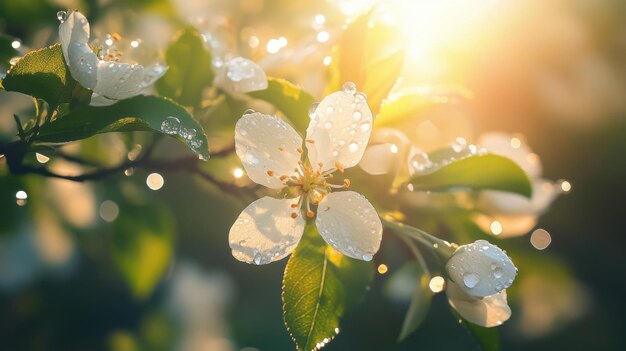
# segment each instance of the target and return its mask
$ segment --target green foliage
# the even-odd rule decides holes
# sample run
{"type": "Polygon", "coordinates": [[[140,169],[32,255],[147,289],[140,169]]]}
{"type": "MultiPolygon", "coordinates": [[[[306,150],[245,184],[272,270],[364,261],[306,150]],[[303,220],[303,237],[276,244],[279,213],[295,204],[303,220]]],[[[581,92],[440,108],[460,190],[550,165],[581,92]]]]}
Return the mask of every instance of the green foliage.
{"type": "Polygon", "coordinates": [[[198,32],[192,28],[186,28],[168,49],[166,53],[166,62],[169,68],[165,75],[156,83],[156,88],[159,94],[173,99],[183,105],[190,106],[198,106],[201,100],[204,88],[211,86],[214,77],[214,73],[212,69],[212,61],[210,52],[205,47],[204,41],[198,32]]]}
{"type": "Polygon", "coordinates": [[[14,38],[10,36],[4,34],[0,34],[0,66],[9,66],[10,59],[18,55],[17,50],[12,47],[12,43],[14,40],[14,38]]]}
{"type": "Polygon", "coordinates": [[[408,272],[417,278],[418,285],[416,286],[410,302],[409,308],[406,314],[398,340],[402,341],[416,331],[424,320],[430,307],[432,297],[432,293],[429,288],[430,276],[429,272],[420,264],[416,262],[412,262],[405,265],[402,269],[410,271],[408,272]]]}
{"type": "Polygon", "coordinates": [[[462,318],[455,310],[451,308],[452,312],[473,338],[474,338],[481,350],[486,351],[498,351],[500,348],[500,336],[498,328],[488,328],[477,325],[469,322],[462,318]]]}
{"type": "Polygon", "coordinates": [[[414,184],[416,190],[448,191],[471,190],[483,190],[488,189],[516,193],[528,197],[532,195],[532,187],[529,179],[525,172],[513,161],[505,157],[492,154],[472,156],[453,162],[432,173],[424,175],[418,175],[411,178],[410,183],[414,184]]]}
{"type": "Polygon", "coordinates": [[[312,96],[301,88],[286,80],[277,78],[268,77],[268,88],[264,90],[250,93],[251,96],[268,102],[275,106],[279,110],[285,114],[297,129],[302,132],[307,128],[310,119],[308,115],[309,109],[314,101],[312,96]]]}
{"type": "Polygon", "coordinates": [[[346,310],[356,304],[373,277],[373,263],[355,260],[344,256],[327,245],[319,235],[314,225],[310,224],[307,229],[299,245],[290,258],[284,273],[283,284],[283,315],[286,326],[299,351],[309,351],[315,349],[318,344],[330,341],[337,333],[340,318],[344,316],[346,310]]]}
{"type": "Polygon", "coordinates": [[[162,133],[161,127],[166,118],[171,116],[177,118],[180,122],[180,128],[195,129],[197,134],[195,138],[202,143],[197,149],[190,142],[179,135],[172,135],[204,159],[208,159],[209,155],[206,136],[202,128],[184,108],[169,99],[152,96],[137,96],[116,103],[109,106],[82,106],[70,111],[67,115],[50,123],[43,125],[36,140],[42,142],[62,143],[84,139],[99,133],[139,131],[154,131],[162,133]]]}
{"type": "Polygon", "coordinates": [[[23,93],[46,101],[52,109],[56,109],[57,106],[62,103],[68,103],[71,101],[74,89],[79,86],[71,76],[64,62],[60,43],[52,46],[31,52],[26,55],[15,64],[7,73],[7,75],[2,82],[4,89],[23,93]]]}
{"type": "Polygon", "coordinates": [[[129,205],[121,209],[122,214],[113,223],[112,252],[115,263],[126,281],[131,291],[136,298],[143,299],[149,296],[169,266],[173,251],[174,229],[173,219],[170,213],[162,208],[129,205]]]}

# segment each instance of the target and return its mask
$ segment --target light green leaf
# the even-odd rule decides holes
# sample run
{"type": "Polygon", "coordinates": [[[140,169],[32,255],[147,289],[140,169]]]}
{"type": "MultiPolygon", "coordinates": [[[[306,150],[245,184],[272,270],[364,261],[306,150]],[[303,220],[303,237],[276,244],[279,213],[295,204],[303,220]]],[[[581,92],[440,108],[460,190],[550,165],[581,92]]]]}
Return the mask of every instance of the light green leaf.
{"type": "Polygon", "coordinates": [[[23,93],[44,100],[54,109],[61,103],[70,102],[72,97],[72,92],[77,84],[71,76],[65,65],[60,43],[52,46],[31,52],[27,54],[22,58],[8,71],[6,76],[2,82],[3,87],[8,91],[14,91],[23,93]]]}
{"type": "Polygon", "coordinates": [[[410,183],[414,184],[416,190],[447,191],[478,190],[488,189],[516,193],[528,197],[532,195],[532,187],[529,179],[525,172],[513,161],[505,157],[492,154],[472,156],[453,162],[429,174],[411,177],[410,183]]]}
{"type": "Polygon", "coordinates": [[[432,297],[432,293],[429,288],[430,276],[429,272],[422,267],[418,262],[411,262],[406,264],[396,273],[392,279],[397,275],[399,280],[402,275],[410,274],[415,280],[416,284],[414,292],[411,298],[409,307],[404,319],[403,324],[397,341],[402,341],[416,331],[424,320],[430,307],[432,297]]]}
{"type": "Polygon", "coordinates": [[[279,110],[285,114],[297,129],[303,132],[307,127],[309,123],[309,109],[314,101],[313,97],[301,88],[286,80],[277,78],[268,77],[268,88],[264,90],[249,93],[250,96],[266,101],[270,103],[279,110]]]}
{"type": "Polygon", "coordinates": [[[120,101],[110,106],[84,106],[76,108],[61,118],[42,126],[35,141],[59,143],[81,140],[99,133],[113,132],[146,131],[155,131],[163,134],[162,124],[169,117],[175,117],[180,122],[179,129],[195,130],[196,136],[189,141],[178,134],[171,135],[186,145],[203,159],[208,159],[209,155],[206,136],[202,128],[184,108],[169,99],[153,96],[137,96],[132,98],[120,101]]]}
{"type": "Polygon", "coordinates": [[[113,223],[112,251],[115,264],[125,279],[131,291],[136,298],[143,299],[149,296],[167,269],[169,265],[173,250],[174,225],[172,216],[169,212],[162,208],[142,206],[138,207],[128,206],[121,209],[120,215],[113,223]]]}
{"type": "Polygon", "coordinates": [[[309,225],[301,242],[290,258],[284,273],[283,284],[283,315],[286,326],[299,351],[309,351],[332,340],[338,332],[340,318],[344,317],[345,311],[359,301],[367,286],[373,277],[373,266],[371,262],[358,261],[344,256],[327,245],[319,235],[314,225],[309,225]]]}
{"type": "Polygon", "coordinates": [[[165,75],[156,83],[156,88],[158,93],[164,96],[169,97],[182,104],[188,106],[196,106],[200,103],[204,88],[211,86],[213,81],[214,75],[211,55],[205,46],[204,41],[199,33],[194,28],[186,28],[176,40],[168,49],[166,53],[166,62],[169,68],[165,75]]]}
{"type": "Polygon", "coordinates": [[[476,325],[467,321],[460,316],[456,311],[452,309],[453,313],[463,326],[476,341],[481,350],[486,351],[498,351],[500,347],[500,337],[498,328],[488,328],[476,325]]]}
{"type": "Polygon", "coordinates": [[[375,115],[380,109],[382,101],[386,98],[399,77],[402,70],[404,59],[404,50],[400,50],[380,60],[373,63],[368,67],[366,80],[362,91],[368,95],[368,103],[375,115]]]}

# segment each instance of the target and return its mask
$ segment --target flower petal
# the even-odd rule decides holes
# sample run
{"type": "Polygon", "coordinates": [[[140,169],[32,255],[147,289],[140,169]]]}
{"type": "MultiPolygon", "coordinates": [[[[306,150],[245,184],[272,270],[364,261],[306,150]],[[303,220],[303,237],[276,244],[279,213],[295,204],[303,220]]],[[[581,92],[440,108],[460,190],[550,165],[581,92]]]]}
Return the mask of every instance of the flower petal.
{"type": "Polygon", "coordinates": [[[153,84],[167,72],[169,66],[157,65],[152,65],[144,68],[143,77],[141,84],[142,88],[147,88],[153,84]]]}
{"type": "Polygon", "coordinates": [[[533,183],[533,190],[531,200],[518,194],[489,190],[481,191],[478,198],[477,207],[483,212],[494,215],[538,215],[545,211],[558,194],[552,183],[543,179],[536,179],[533,183]]]}
{"type": "Polygon", "coordinates": [[[84,88],[92,89],[96,86],[97,76],[97,68],[98,60],[96,55],[88,44],[89,36],[89,24],[86,18],[78,11],[74,11],[68,16],[67,20],[59,26],[59,35],[64,56],[67,65],[73,78],[81,84],[84,88]]]}
{"type": "Polygon", "coordinates": [[[370,137],[373,118],[365,96],[360,93],[355,94],[350,91],[339,91],[326,96],[317,107],[311,117],[311,121],[307,129],[307,147],[311,164],[315,165],[321,162],[324,166],[322,170],[328,170],[334,168],[337,161],[346,168],[353,167],[361,160],[370,137]]]}
{"type": "Polygon", "coordinates": [[[469,295],[464,292],[461,287],[452,281],[448,280],[446,293],[447,293],[449,303],[463,318],[472,323],[485,327],[493,327],[498,326],[509,319],[511,315],[511,310],[507,302],[506,289],[496,294],[482,298],[477,298],[469,295]]]}
{"type": "Polygon", "coordinates": [[[116,62],[98,61],[97,83],[93,91],[98,94],[102,95],[110,99],[125,99],[137,95],[143,88],[142,84],[144,77],[144,67],[140,65],[116,62]]]}
{"type": "Polygon", "coordinates": [[[279,260],[290,254],[298,244],[304,231],[305,222],[298,208],[295,212],[291,205],[298,203],[299,198],[291,199],[277,199],[270,197],[264,197],[255,201],[243,210],[231,228],[229,234],[229,240],[233,255],[237,260],[248,263],[265,264],[279,260]],[[297,213],[297,217],[292,219],[292,213],[297,213]]]}
{"type": "Polygon", "coordinates": [[[359,165],[365,172],[374,175],[379,175],[394,171],[394,165],[396,167],[407,151],[409,145],[409,141],[405,134],[396,129],[390,128],[381,128],[373,132],[370,141],[370,146],[367,147],[359,165]]]}
{"type": "Polygon", "coordinates": [[[267,77],[263,69],[258,64],[251,60],[241,57],[234,57],[234,58],[227,60],[220,69],[216,77],[216,84],[229,91],[239,93],[246,93],[254,91],[263,90],[268,87],[268,82],[267,77]]]}
{"type": "Polygon", "coordinates": [[[495,235],[499,238],[509,238],[524,235],[530,232],[535,226],[536,227],[538,215],[512,215],[508,216],[490,215],[485,215],[480,213],[476,213],[471,218],[472,220],[483,232],[495,235]],[[492,224],[495,220],[500,223],[501,233],[496,235],[492,231],[492,224]]]}
{"type": "Polygon", "coordinates": [[[478,297],[483,297],[495,294],[509,287],[513,282],[517,274],[517,269],[505,252],[498,247],[484,240],[478,240],[473,243],[460,246],[453,254],[446,264],[446,269],[451,279],[458,284],[467,294],[478,297]]]}
{"type": "Polygon", "coordinates": [[[242,116],[237,123],[235,129],[235,140],[236,152],[242,163],[250,179],[259,184],[275,189],[283,188],[283,182],[278,178],[283,175],[292,175],[301,157],[299,151],[302,145],[302,138],[288,123],[276,117],[255,112],[242,116]]]}
{"type": "Polygon", "coordinates": [[[378,251],[382,237],[382,225],[376,211],[369,201],[361,194],[351,191],[343,191],[328,194],[319,205],[316,221],[318,231],[328,244],[345,255],[354,258],[367,261],[371,260],[373,255],[378,251]]]}

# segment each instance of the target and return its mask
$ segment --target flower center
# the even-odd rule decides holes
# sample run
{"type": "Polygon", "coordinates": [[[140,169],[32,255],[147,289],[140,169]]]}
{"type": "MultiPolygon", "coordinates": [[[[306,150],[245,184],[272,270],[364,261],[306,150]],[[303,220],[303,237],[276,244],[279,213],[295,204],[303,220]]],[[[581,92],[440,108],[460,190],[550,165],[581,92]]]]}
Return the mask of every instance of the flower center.
{"type": "MultiPolygon", "coordinates": [[[[332,184],[328,182],[334,178],[333,173],[336,171],[343,173],[345,169],[341,163],[336,162],[334,167],[328,170],[322,171],[324,165],[321,162],[314,167],[300,160],[292,175],[277,175],[273,170],[269,170],[265,173],[272,177],[276,176],[282,181],[285,186],[280,193],[286,197],[300,197],[299,203],[291,205],[294,210],[291,217],[296,219],[298,215],[297,210],[306,208],[306,216],[311,219],[315,214],[314,210],[319,204],[333,189],[346,188],[350,187],[350,179],[344,178],[342,184],[332,184]]],[[[297,151],[302,154],[302,148],[298,148],[297,151]]]]}

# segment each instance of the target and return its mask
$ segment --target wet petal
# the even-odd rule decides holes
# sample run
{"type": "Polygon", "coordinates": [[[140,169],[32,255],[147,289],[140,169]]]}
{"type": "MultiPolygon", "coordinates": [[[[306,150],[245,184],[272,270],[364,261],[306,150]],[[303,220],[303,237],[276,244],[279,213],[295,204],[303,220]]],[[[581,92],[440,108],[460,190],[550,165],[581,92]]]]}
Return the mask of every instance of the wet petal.
{"type": "Polygon", "coordinates": [[[268,87],[268,82],[267,77],[263,69],[253,61],[242,57],[234,57],[234,58],[227,60],[219,71],[216,76],[216,84],[231,92],[242,93],[246,93],[254,91],[263,90],[268,87]]]}
{"type": "Polygon", "coordinates": [[[367,261],[371,260],[373,255],[378,251],[382,237],[382,224],[375,209],[363,195],[352,191],[342,191],[328,194],[319,205],[316,220],[317,229],[326,242],[335,249],[350,257],[367,261]]]}
{"type": "Polygon", "coordinates": [[[494,215],[502,215],[506,216],[515,215],[537,215],[544,212],[556,197],[558,193],[552,183],[543,179],[538,179],[533,182],[533,191],[530,199],[520,195],[511,193],[489,190],[480,192],[477,203],[477,207],[483,212],[494,215]]]}
{"type": "Polygon", "coordinates": [[[95,93],[102,95],[110,99],[125,99],[137,95],[143,89],[142,85],[144,77],[144,68],[140,65],[116,62],[99,61],[98,66],[97,79],[97,83],[94,89],[95,93]]]}
{"type": "Polygon", "coordinates": [[[460,246],[454,253],[446,264],[446,269],[451,279],[458,284],[467,294],[478,297],[483,297],[495,294],[510,286],[513,282],[517,274],[517,269],[505,252],[498,247],[484,240],[478,240],[473,243],[460,246]]]}
{"type": "Polygon", "coordinates": [[[463,318],[472,323],[485,327],[492,327],[499,326],[510,318],[511,314],[511,310],[508,305],[507,300],[506,289],[496,294],[482,298],[477,298],[469,295],[464,292],[459,285],[451,281],[447,281],[447,288],[446,292],[448,297],[448,302],[463,318]]]}
{"type": "Polygon", "coordinates": [[[89,24],[86,18],[78,11],[74,11],[68,17],[66,21],[59,25],[59,36],[65,61],[69,68],[72,77],[80,83],[84,88],[93,89],[96,85],[98,60],[94,52],[88,44],[89,36],[89,24]]]}
{"type": "Polygon", "coordinates": [[[510,216],[486,215],[478,213],[472,216],[473,221],[483,232],[495,235],[499,238],[506,238],[524,235],[530,232],[537,224],[537,215],[512,215],[510,216]],[[501,234],[493,234],[491,227],[494,221],[496,221],[500,224],[501,230],[501,234]]]}
{"type": "Polygon", "coordinates": [[[154,65],[144,68],[142,81],[141,83],[141,87],[144,88],[151,86],[153,84],[167,72],[168,68],[167,66],[159,65],[154,65]]]}
{"type": "Polygon", "coordinates": [[[409,141],[405,134],[396,129],[390,128],[381,128],[373,132],[370,141],[370,146],[367,147],[359,165],[365,172],[374,175],[379,175],[394,171],[394,166],[397,166],[400,161],[408,150],[409,141]]]}
{"type": "Polygon", "coordinates": [[[248,263],[265,264],[279,260],[290,254],[298,244],[304,231],[305,221],[297,208],[295,211],[290,205],[298,203],[299,198],[291,199],[277,199],[269,197],[264,197],[257,200],[244,209],[231,228],[229,234],[229,240],[233,255],[237,260],[248,263]],[[292,219],[292,213],[296,213],[297,217],[292,219]]]}
{"type": "Polygon", "coordinates": [[[307,129],[307,139],[313,142],[307,142],[309,157],[312,165],[322,162],[324,166],[323,170],[332,169],[337,161],[346,168],[353,167],[361,160],[370,137],[373,117],[364,95],[347,90],[332,93],[323,99],[312,115],[310,124],[307,129]]]}
{"type": "Polygon", "coordinates": [[[300,153],[302,142],[300,135],[286,122],[274,116],[254,112],[241,117],[235,126],[235,138],[236,152],[242,163],[250,179],[259,184],[275,189],[282,188],[283,184],[279,177],[283,175],[292,175],[301,157],[300,153]]]}

